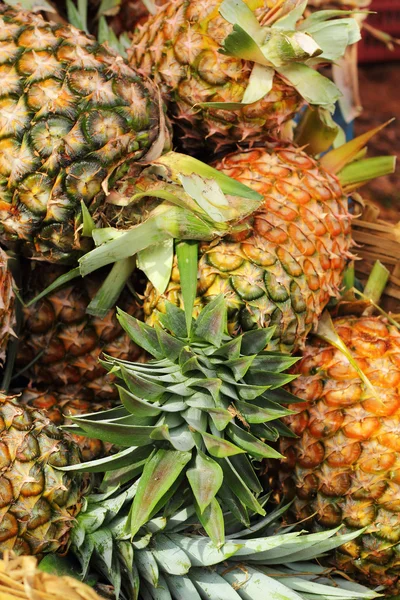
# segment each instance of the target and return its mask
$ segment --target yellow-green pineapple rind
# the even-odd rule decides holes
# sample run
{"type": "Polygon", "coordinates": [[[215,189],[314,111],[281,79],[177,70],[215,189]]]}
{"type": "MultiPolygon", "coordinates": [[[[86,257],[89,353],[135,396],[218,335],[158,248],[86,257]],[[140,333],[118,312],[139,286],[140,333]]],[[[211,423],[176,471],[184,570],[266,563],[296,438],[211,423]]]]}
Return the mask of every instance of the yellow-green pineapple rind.
{"type": "Polygon", "coordinates": [[[66,27],[45,22],[39,15],[17,11],[5,6],[0,6],[0,218],[1,222],[0,241],[8,245],[21,241],[25,252],[38,258],[53,261],[73,262],[90,244],[90,238],[82,239],[78,232],[81,216],[81,201],[87,205],[92,214],[104,200],[109,180],[126,160],[136,160],[143,157],[158,137],[161,108],[154,88],[142,79],[119,57],[87,35],[70,26],[66,27]]]}
{"type": "MultiPolygon", "coordinates": [[[[216,242],[201,245],[198,276],[196,305],[196,311],[222,292],[225,297],[231,334],[256,328],[276,325],[276,331],[269,348],[290,352],[303,344],[307,334],[313,329],[330,298],[338,295],[342,282],[342,274],[351,249],[350,218],[347,207],[347,199],[337,178],[329,173],[303,151],[292,146],[269,152],[263,148],[230,154],[216,165],[219,170],[264,195],[264,205],[249,218],[251,229],[242,234],[216,242]]],[[[157,310],[164,312],[165,298],[181,307],[182,301],[178,270],[175,266],[166,294],[160,296],[150,284],[147,289],[144,307],[146,317],[151,324],[157,319],[157,310]]]]}

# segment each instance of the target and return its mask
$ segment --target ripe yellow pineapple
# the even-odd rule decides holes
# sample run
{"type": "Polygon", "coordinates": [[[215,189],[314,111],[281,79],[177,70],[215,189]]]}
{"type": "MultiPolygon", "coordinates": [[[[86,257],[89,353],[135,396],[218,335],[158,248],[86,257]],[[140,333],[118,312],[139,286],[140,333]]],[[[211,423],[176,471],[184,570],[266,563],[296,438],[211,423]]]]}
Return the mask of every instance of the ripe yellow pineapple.
{"type": "Polygon", "coordinates": [[[153,159],[159,156],[167,142],[164,117],[158,94],[152,85],[138,76],[122,58],[72,26],[66,27],[45,22],[39,15],[23,12],[1,5],[0,14],[0,241],[9,246],[17,242],[27,254],[43,260],[73,262],[91,245],[90,237],[81,236],[81,202],[87,206],[91,214],[100,211],[108,187],[123,174],[126,162],[141,159],[151,150],[153,159]]]}
{"type": "MultiPolygon", "coordinates": [[[[86,311],[91,299],[95,296],[102,282],[101,273],[86,278],[74,280],[24,309],[24,323],[20,337],[17,359],[17,364],[22,368],[32,363],[27,374],[36,384],[49,385],[69,393],[68,386],[75,385],[69,392],[75,394],[84,388],[86,397],[90,394],[93,401],[109,400],[118,395],[111,383],[112,379],[98,362],[103,353],[120,359],[136,361],[144,359],[145,354],[123,331],[116,318],[115,309],[111,309],[105,317],[96,317],[89,315],[86,311]]],[[[64,272],[64,268],[54,265],[31,263],[32,270],[29,277],[25,296],[26,300],[32,299],[64,272]]],[[[141,307],[129,292],[124,291],[118,301],[118,305],[131,314],[141,318],[141,307]]]]}
{"type": "Polygon", "coordinates": [[[17,398],[0,395],[0,446],[1,450],[0,505],[0,552],[12,550],[19,554],[39,554],[43,552],[56,551],[65,547],[68,541],[69,532],[80,509],[84,481],[81,475],[65,473],[57,468],[80,463],[79,448],[67,434],[62,433],[40,412],[32,408],[22,406],[17,398]]]}
{"type": "MultiPolygon", "coordinates": [[[[351,246],[350,224],[351,218],[347,209],[347,200],[338,179],[300,149],[289,147],[270,152],[264,149],[255,149],[228,155],[216,165],[219,170],[264,195],[264,205],[249,218],[251,228],[244,233],[209,244],[201,244],[196,304],[197,310],[221,293],[225,295],[230,331],[234,333],[255,328],[276,325],[276,331],[270,347],[291,351],[303,343],[331,296],[337,295],[341,285],[341,277],[351,246]]],[[[153,287],[148,286],[144,308],[147,319],[152,323],[157,317],[155,309],[163,311],[165,298],[178,305],[182,304],[178,270],[175,266],[165,295],[160,296],[153,287]]]]}
{"type": "Polygon", "coordinates": [[[335,15],[320,17],[316,31],[314,22],[301,21],[302,15],[297,2],[270,2],[263,0],[247,0],[236,2],[229,0],[172,0],[135,31],[130,52],[130,64],[140,72],[153,78],[160,86],[168,103],[176,131],[184,147],[197,149],[207,144],[216,149],[241,143],[251,144],[279,135],[283,124],[294,116],[305,101],[329,109],[340,95],[334,84],[317,73],[311,66],[329,63],[340,58],[347,47],[360,39],[358,26],[353,19],[330,21],[335,15]],[[325,27],[336,27],[336,36],[332,29],[325,35],[325,27]]]}
{"type": "Polygon", "coordinates": [[[341,547],[336,553],[335,562],[338,567],[351,573],[372,585],[396,586],[400,576],[400,515],[399,508],[400,486],[400,444],[399,440],[400,416],[400,330],[383,317],[364,316],[360,317],[347,316],[334,320],[335,329],[372,386],[362,380],[343,352],[319,340],[310,339],[302,353],[302,358],[292,370],[300,376],[291,383],[288,389],[306,402],[289,406],[297,413],[283,420],[299,438],[281,440],[280,449],[287,459],[281,463],[280,480],[286,495],[296,498],[292,506],[296,517],[307,528],[312,522],[315,529],[329,528],[344,524],[346,530],[366,528],[363,535],[341,547]]]}
{"type": "Polygon", "coordinates": [[[14,284],[13,278],[8,266],[8,256],[0,247],[0,363],[4,362],[6,350],[10,335],[13,335],[13,327],[15,323],[15,311],[14,306],[15,300],[15,296],[13,288],[14,284]]]}

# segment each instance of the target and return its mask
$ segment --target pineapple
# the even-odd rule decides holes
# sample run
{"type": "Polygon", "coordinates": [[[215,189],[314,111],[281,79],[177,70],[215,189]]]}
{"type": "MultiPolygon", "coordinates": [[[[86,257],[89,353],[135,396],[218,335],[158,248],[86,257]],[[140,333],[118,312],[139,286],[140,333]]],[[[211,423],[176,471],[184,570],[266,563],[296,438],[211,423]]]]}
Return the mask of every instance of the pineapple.
{"type": "Polygon", "coordinates": [[[0,395],[0,444],[2,452],[0,487],[1,506],[0,517],[0,553],[11,549],[18,554],[38,554],[65,549],[68,543],[70,530],[80,509],[84,480],[80,475],[72,476],[59,468],[80,462],[79,448],[70,438],[59,430],[40,412],[32,408],[22,406],[17,398],[0,395]]]}
{"type": "MultiPolygon", "coordinates": [[[[86,396],[97,402],[117,397],[116,390],[111,384],[112,377],[108,376],[105,369],[98,363],[102,353],[125,360],[139,361],[145,359],[145,354],[123,331],[116,318],[115,309],[110,310],[105,317],[94,317],[87,313],[88,305],[102,283],[101,274],[95,275],[73,281],[61,287],[31,305],[24,308],[24,326],[20,338],[16,363],[22,368],[30,365],[27,374],[36,384],[49,385],[68,394],[68,386],[76,386],[71,391],[72,395],[82,390],[86,396]]],[[[31,263],[32,270],[28,278],[26,298],[34,298],[66,270],[61,267],[50,264],[31,263]]],[[[131,314],[140,317],[142,308],[126,289],[119,298],[119,305],[131,314]]]]}
{"type": "Polygon", "coordinates": [[[13,278],[8,266],[8,256],[0,247],[0,364],[4,361],[7,347],[10,335],[14,335],[13,328],[15,324],[15,296],[13,288],[14,284],[13,278]]]}
{"type": "MultiPolygon", "coordinates": [[[[102,400],[98,403],[94,402],[92,394],[85,389],[75,389],[73,385],[67,390],[50,390],[42,391],[32,388],[26,388],[18,399],[19,404],[30,407],[45,413],[47,418],[58,427],[70,423],[69,417],[105,410],[113,407],[115,402],[102,400]]],[[[111,451],[111,446],[104,443],[97,439],[84,438],[72,435],[72,439],[79,445],[81,456],[84,461],[91,461],[102,457],[111,451]]]]}
{"type": "MultiPolygon", "coordinates": [[[[262,194],[264,198],[263,206],[249,218],[249,228],[246,232],[213,243],[201,244],[196,305],[197,310],[223,292],[228,309],[228,318],[231,335],[259,327],[277,326],[269,348],[290,352],[302,345],[307,335],[316,324],[329,298],[338,294],[346,259],[351,256],[350,216],[347,209],[347,198],[337,178],[300,149],[289,147],[270,151],[259,148],[229,155],[216,164],[218,169],[262,194]]],[[[158,318],[156,310],[163,312],[165,298],[180,306],[182,301],[178,270],[175,266],[166,294],[160,295],[150,284],[147,290],[144,310],[149,324],[154,323],[158,318]]]]}
{"type": "Polygon", "coordinates": [[[101,597],[87,585],[69,576],[58,576],[54,574],[46,573],[38,569],[35,557],[31,556],[16,557],[5,551],[3,559],[0,560],[0,598],[6,600],[48,600],[58,600],[61,598],[68,598],[71,600],[101,600],[101,597]]]}
{"type": "Polygon", "coordinates": [[[141,78],[118,56],[89,36],[70,26],[46,23],[38,14],[22,12],[0,5],[0,83],[2,91],[0,105],[0,241],[10,247],[18,243],[27,254],[43,260],[73,263],[80,254],[92,246],[90,238],[81,236],[81,202],[94,214],[104,201],[108,186],[120,177],[125,168],[124,163],[143,159],[150,150],[155,159],[168,143],[165,121],[157,92],[148,81],[141,78]]]}
{"type": "Polygon", "coordinates": [[[370,585],[384,585],[398,590],[400,573],[399,564],[400,520],[399,503],[400,481],[399,446],[400,392],[400,330],[383,316],[346,316],[334,320],[334,327],[367,380],[363,379],[342,351],[317,339],[309,341],[302,353],[302,358],[292,371],[300,376],[289,385],[290,391],[300,397],[304,402],[288,406],[297,413],[285,418],[285,422],[299,438],[281,440],[281,451],[286,457],[280,469],[281,484],[287,496],[295,498],[293,508],[296,518],[306,526],[311,520],[316,530],[344,525],[344,531],[366,528],[358,539],[342,546],[336,553],[335,563],[339,569],[347,571],[370,585]]]}
{"type": "Polygon", "coordinates": [[[293,2],[277,3],[273,6],[264,0],[248,0],[236,2],[229,0],[175,0],[169,2],[134,33],[130,55],[130,64],[144,75],[151,76],[159,84],[170,107],[171,115],[181,142],[186,149],[198,149],[207,144],[217,149],[243,142],[247,145],[266,140],[279,134],[284,124],[294,116],[305,102],[330,109],[340,95],[335,85],[310,67],[339,60],[347,47],[360,39],[358,26],[353,18],[330,20],[338,14],[320,15],[317,27],[312,18],[295,25],[302,18],[298,7],[293,10],[293,2]]]}

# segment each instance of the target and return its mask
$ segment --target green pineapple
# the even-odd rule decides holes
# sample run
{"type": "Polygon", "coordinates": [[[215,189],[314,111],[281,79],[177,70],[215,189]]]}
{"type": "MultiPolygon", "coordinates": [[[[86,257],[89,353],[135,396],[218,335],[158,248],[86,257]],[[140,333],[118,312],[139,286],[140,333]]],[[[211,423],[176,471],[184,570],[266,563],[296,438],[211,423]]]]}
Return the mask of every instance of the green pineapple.
{"type": "Polygon", "coordinates": [[[19,244],[29,256],[56,262],[74,262],[79,255],[90,247],[90,239],[81,236],[81,203],[85,204],[92,214],[99,210],[113,181],[119,178],[123,164],[145,158],[150,153],[155,159],[170,142],[162,109],[156,89],[128,66],[121,57],[74,27],[45,22],[39,15],[21,11],[2,5],[0,9],[0,83],[2,91],[0,102],[0,240],[7,245],[19,244]]]}

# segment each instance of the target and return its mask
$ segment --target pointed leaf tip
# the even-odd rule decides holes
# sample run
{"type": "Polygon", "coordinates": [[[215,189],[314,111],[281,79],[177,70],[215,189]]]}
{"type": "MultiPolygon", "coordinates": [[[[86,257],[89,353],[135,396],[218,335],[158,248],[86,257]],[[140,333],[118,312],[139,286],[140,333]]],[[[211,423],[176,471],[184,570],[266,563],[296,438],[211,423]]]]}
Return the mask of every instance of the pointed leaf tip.
{"type": "Polygon", "coordinates": [[[194,334],[200,339],[202,339],[217,347],[221,345],[224,332],[226,328],[227,318],[227,312],[225,299],[222,293],[203,308],[194,325],[194,334]]]}

